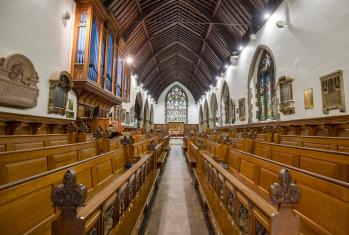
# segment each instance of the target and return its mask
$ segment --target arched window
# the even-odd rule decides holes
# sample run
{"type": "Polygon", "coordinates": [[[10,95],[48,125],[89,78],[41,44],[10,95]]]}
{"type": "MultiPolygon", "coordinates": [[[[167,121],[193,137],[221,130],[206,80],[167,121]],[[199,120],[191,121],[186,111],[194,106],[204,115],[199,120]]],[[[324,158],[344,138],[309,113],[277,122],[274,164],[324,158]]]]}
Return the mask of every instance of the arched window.
{"type": "Polygon", "coordinates": [[[275,113],[275,86],[274,69],[274,65],[272,57],[268,51],[264,50],[261,56],[258,67],[257,79],[256,90],[257,105],[258,109],[257,114],[257,119],[261,121],[271,119],[275,119],[276,114],[275,113]]]}
{"type": "Polygon", "coordinates": [[[186,94],[183,89],[178,86],[175,86],[167,93],[166,98],[166,122],[182,122],[186,123],[187,121],[187,117],[188,99],[186,94]]]}

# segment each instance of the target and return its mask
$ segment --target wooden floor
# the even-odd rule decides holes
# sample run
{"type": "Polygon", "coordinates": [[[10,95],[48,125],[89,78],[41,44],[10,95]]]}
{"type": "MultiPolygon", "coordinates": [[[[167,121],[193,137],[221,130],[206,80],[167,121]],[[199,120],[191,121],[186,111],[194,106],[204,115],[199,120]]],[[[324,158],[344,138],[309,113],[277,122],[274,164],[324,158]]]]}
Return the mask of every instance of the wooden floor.
{"type": "Polygon", "coordinates": [[[145,231],[145,235],[205,235],[209,234],[202,209],[201,208],[198,194],[194,188],[190,174],[188,170],[182,150],[182,139],[172,139],[170,142],[170,150],[159,187],[159,189],[154,199],[154,203],[151,212],[145,231]]]}

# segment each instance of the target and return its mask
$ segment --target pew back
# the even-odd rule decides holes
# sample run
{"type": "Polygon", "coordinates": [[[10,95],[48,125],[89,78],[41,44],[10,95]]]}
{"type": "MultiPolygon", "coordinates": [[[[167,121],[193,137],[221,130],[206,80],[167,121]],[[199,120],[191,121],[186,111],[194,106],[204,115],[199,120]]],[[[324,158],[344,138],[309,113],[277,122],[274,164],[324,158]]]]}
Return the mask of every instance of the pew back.
{"type": "Polygon", "coordinates": [[[73,137],[69,134],[49,134],[47,135],[5,135],[0,136],[0,152],[20,150],[21,150],[46,147],[60,145],[64,145],[72,143],[73,137]]]}
{"type": "Polygon", "coordinates": [[[330,150],[342,152],[349,152],[349,138],[343,137],[331,137],[309,136],[286,135],[285,135],[275,134],[274,137],[274,142],[278,144],[295,146],[311,148],[327,150],[330,150]]]}
{"type": "Polygon", "coordinates": [[[263,142],[259,142],[255,141],[254,146],[254,153],[258,156],[270,159],[279,162],[302,169],[313,172],[332,178],[347,182],[349,182],[349,153],[330,151],[298,147],[292,146],[288,146],[271,143],[263,142]]]}
{"type": "Polygon", "coordinates": [[[0,184],[3,184],[11,182],[41,173],[76,162],[96,156],[98,152],[97,142],[84,143],[80,143],[35,149],[15,151],[12,151],[0,153],[0,184]]]}

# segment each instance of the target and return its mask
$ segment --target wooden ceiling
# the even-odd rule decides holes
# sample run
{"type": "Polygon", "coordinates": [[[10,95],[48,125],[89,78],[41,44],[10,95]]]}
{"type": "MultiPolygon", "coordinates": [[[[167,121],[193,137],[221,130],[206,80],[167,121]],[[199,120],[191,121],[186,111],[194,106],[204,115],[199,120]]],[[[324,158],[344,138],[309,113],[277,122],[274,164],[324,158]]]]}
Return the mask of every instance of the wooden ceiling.
{"type": "Polygon", "coordinates": [[[216,77],[221,71],[233,52],[238,51],[238,46],[242,43],[247,43],[250,33],[257,30],[264,22],[263,16],[266,11],[271,12],[279,5],[282,0],[104,0],[105,6],[115,15],[126,43],[127,54],[134,58],[134,69],[138,77],[138,82],[143,84],[153,97],[157,100],[161,93],[167,86],[176,81],[186,86],[197,101],[208,90],[210,85],[214,85],[216,77]]]}

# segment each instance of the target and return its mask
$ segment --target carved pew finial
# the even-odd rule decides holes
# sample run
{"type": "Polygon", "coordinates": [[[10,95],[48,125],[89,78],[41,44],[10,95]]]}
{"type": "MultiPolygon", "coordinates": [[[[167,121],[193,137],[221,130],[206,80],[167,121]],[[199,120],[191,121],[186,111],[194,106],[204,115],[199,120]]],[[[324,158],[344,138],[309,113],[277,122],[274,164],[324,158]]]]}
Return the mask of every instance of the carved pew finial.
{"type": "Polygon", "coordinates": [[[292,183],[292,178],[287,169],[284,168],[280,170],[279,177],[279,183],[274,183],[270,186],[271,194],[270,192],[271,202],[272,204],[280,206],[282,204],[297,204],[300,198],[300,190],[298,186],[292,183]]]}
{"type": "Polygon", "coordinates": [[[294,213],[293,209],[294,205],[298,203],[301,195],[300,190],[298,186],[292,183],[292,178],[290,174],[286,168],[281,168],[279,175],[279,183],[273,183],[270,187],[270,193],[271,203],[278,206],[278,210],[277,214],[273,220],[271,228],[272,228],[271,234],[276,235],[298,235],[300,230],[300,225],[299,216],[294,213]]]}
{"type": "Polygon", "coordinates": [[[85,229],[84,218],[80,217],[77,212],[77,208],[85,206],[85,202],[87,195],[87,190],[85,186],[81,184],[76,184],[76,172],[72,169],[70,169],[65,173],[63,181],[63,185],[59,185],[53,189],[51,196],[51,200],[53,204],[53,207],[58,207],[61,211],[59,216],[52,224],[52,235],[74,234],[79,235],[85,234],[85,229]]]}

